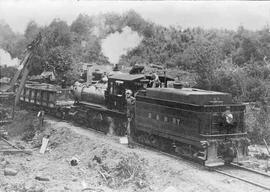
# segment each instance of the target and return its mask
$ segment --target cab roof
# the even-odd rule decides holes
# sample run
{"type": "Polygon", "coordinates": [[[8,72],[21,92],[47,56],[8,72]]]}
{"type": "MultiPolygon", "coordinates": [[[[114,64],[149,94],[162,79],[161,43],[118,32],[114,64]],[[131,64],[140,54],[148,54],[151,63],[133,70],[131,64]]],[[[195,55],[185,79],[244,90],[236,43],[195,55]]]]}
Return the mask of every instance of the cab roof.
{"type": "Polygon", "coordinates": [[[210,101],[223,101],[223,104],[228,104],[232,103],[232,98],[231,94],[227,93],[212,91],[198,89],[192,88],[184,88],[180,89],[172,88],[148,88],[146,91],[146,96],[149,97],[162,100],[167,100],[176,102],[192,104],[199,105],[206,105],[210,104],[210,101]]]}
{"type": "Polygon", "coordinates": [[[145,78],[145,75],[143,74],[133,74],[123,73],[121,74],[114,74],[111,76],[109,76],[109,79],[119,80],[126,81],[132,81],[139,80],[145,78]]]}

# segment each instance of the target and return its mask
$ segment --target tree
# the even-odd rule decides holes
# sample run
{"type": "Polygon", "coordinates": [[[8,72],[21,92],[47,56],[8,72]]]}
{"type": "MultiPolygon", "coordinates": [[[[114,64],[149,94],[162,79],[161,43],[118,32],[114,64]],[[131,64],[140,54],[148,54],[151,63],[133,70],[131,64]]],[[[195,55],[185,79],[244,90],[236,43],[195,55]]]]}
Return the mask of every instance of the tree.
{"type": "Polygon", "coordinates": [[[241,46],[243,50],[243,55],[245,59],[245,61],[248,61],[253,57],[257,60],[260,56],[256,46],[256,41],[249,38],[244,38],[242,41],[241,46]]]}
{"type": "Polygon", "coordinates": [[[72,59],[71,54],[69,50],[62,46],[56,46],[58,47],[51,48],[49,52],[48,53],[46,60],[49,64],[55,68],[57,74],[61,76],[70,69],[70,65],[72,64],[72,59]]]}
{"type": "Polygon", "coordinates": [[[139,32],[141,34],[147,25],[147,23],[138,13],[133,10],[131,10],[127,12],[123,17],[124,22],[126,26],[128,26],[133,30],[139,32]]]}
{"type": "Polygon", "coordinates": [[[15,73],[17,72],[17,68],[14,67],[0,66],[0,80],[2,77],[6,77],[10,78],[14,77],[15,73]]]}
{"type": "MultiPolygon", "coordinates": [[[[44,70],[45,70],[47,65],[53,66],[60,77],[68,71],[72,62],[72,56],[71,58],[70,48],[72,44],[72,34],[69,27],[66,22],[62,21],[58,19],[54,19],[49,26],[43,27],[40,31],[42,35],[42,40],[40,44],[34,51],[34,56],[31,63],[33,63],[30,75],[36,75],[40,74],[44,70]]],[[[29,29],[34,29],[35,24],[31,24],[29,29]]],[[[27,34],[32,34],[29,32],[33,30],[26,30],[30,33],[27,34]]]]}
{"type": "Polygon", "coordinates": [[[89,36],[94,25],[92,18],[87,15],[80,14],[75,21],[73,21],[70,27],[70,31],[78,34],[79,36],[87,38],[87,36],[89,36]]]}
{"type": "Polygon", "coordinates": [[[43,46],[44,46],[48,49],[55,47],[60,46],[70,47],[72,44],[72,34],[69,27],[65,21],[62,21],[58,19],[54,19],[50,25],[43,30],[42,34],[44,35],[43,40],[44,38],[44,42],[43,46]]]}
{"type": "Polygon", "coordinates": [[[124,26],[123,19],[120,15],[113,13],[107,13],[102,16],[105,18],[105,26],[109,27],[108,28],[107,34],[116,32],[117,31],[121,32],[121,31],[124,26]]]}
{"type": "Polygon", "coordinates": [[[3,22],[1,22],[0,25],[0,47],[6,51],[14,58],[19,56],[20,51],[17,50],[15,52],[14,48],[16,49],[17,43],[22,36],[23,35],[16,34],[13,32],[9,25],[3,22]]]}
{"type": "Polygon", "coordinates": [[[35,38],[40,31],[41,30],[40,27],[38,27],[37,23],[34,21],[30,21],[27,26],[24,34],[25,37],[29,43],[35,38]]]}
{"type": "Polygon", "coordinates": [[[218,51],[216,47],[210,42],[206,40],[200,39],[198,39],[195,43],[190,46],[184,53],[186,60],[187,64],[189,61],[189,68],[194,70],[197,74],[197,85],[198,87],[206,89],[211,90],[214,80],[214,73],[215,69],[219,66],[220,60],[220,56],[218,51]]]}

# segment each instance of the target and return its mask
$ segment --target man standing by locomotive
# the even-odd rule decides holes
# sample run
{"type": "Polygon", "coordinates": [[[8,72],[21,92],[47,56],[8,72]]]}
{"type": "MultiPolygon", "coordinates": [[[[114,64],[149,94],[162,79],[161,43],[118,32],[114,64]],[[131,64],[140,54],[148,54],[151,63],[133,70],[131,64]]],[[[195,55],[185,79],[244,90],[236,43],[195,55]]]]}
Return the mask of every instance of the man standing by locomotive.
{"type": "Polygon", "coordinates": [[[152,80],[150,81],[152,84],[152,88],[159,87],[160,86],[160,82],[159,77],[156,72],[153,72],[152,74],[151,72],[151,76],[152,80]]]}
{"type": "Polygon", "coordinates": [[[135,99],[132,95],[132,91],[130,90],[126,90],[126,94],[127,110],[127,116],[128,122],[127,127],[127,131],[128,145],[130,146],[132,145],[129,145],[133,143],[132,138],[133,135],[132,131],[131,126],[133,126],[134,120],[135,106],[134,108],[135,103],[135,99]]]}

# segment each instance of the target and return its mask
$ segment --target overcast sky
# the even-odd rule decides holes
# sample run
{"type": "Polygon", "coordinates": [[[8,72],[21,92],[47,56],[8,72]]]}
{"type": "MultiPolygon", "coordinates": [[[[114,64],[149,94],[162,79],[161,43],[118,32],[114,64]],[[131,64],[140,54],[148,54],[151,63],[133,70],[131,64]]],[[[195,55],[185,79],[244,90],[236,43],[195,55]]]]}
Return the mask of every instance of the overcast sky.
{"type": "Polygon", "coordinates": [[[15,32],[24,32],[26,25],[30,20],[34,20],[41,25],[47,25],[55,18],[59,18],[65,20],[70,24],[80,13],[84,13],[90,15],[109,12],[123,13],[131,9],[133,9],[143,16],[146,19],[165,26],[175,25],[179,25],[184,28],[189,27],[200,26],[206,28],[219,28],[236,29],[239,25],[243,25],[246,28],[255,30],[260,29],[270,23],[270,2],[266,1],[180,1],[113,1],[61,0],[0,0],[0,20],[3,20],[10,25],[15,32]]]}

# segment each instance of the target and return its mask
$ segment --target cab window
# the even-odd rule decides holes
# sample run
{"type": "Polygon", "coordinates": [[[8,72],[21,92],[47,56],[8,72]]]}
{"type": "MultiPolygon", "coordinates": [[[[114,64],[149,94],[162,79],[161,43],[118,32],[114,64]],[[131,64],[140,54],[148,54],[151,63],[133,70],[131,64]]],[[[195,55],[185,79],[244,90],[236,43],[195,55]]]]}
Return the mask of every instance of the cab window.
{"type": "Polygon", "coordinates": [[[115,95],[122,96],[124,92],[124,82],[122,81],[115,81],[113,90],[113,94],[115,95]]]}

